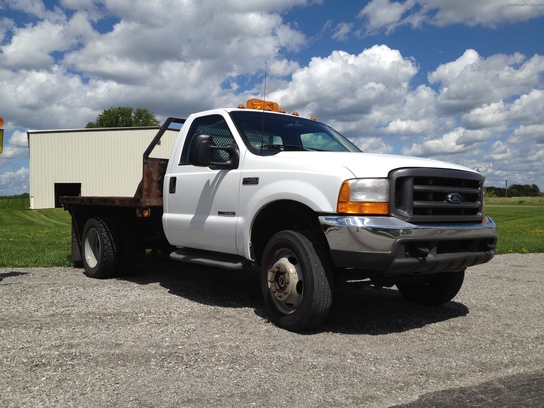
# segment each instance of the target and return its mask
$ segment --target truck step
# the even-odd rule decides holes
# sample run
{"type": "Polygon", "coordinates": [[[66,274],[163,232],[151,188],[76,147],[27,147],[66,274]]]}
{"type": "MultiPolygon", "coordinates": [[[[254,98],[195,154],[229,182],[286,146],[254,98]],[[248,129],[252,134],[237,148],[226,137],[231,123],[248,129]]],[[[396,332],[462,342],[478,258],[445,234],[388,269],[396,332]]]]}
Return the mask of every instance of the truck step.
{"type": "Polygon", "coordinates": [[[173,260],[185,262],[207,266],[220,268],[237,270],[250,268],[253,265],[246,259],[239,256],[208,251],[189,248],[179,248],[170,254],[170,258],[173,260]]]}

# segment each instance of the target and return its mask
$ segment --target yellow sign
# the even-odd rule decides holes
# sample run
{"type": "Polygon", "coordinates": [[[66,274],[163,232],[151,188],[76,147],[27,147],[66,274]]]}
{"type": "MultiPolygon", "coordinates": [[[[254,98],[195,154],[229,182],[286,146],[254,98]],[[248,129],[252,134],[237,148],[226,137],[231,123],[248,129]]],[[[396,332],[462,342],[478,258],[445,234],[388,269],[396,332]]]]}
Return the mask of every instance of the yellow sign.
{"type": "MultiPolygon", "coordinates": [[[[3,150],[3,143],[4,129],[0,129],[0,154],[2,154],[3,150]]],[[[1,116],[0,118],[0,126],[3,126],[4,122],[3,118],[1,116]]]]}

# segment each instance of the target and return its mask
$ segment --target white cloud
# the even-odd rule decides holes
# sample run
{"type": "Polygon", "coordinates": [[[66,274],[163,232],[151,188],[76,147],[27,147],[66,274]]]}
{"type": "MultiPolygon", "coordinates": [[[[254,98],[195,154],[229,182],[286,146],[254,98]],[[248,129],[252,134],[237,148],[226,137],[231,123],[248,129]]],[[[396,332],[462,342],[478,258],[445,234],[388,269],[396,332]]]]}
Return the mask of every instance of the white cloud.
{"type": "Polygon", "coordinates": [[[14,195],[21,194],[29,192],[29,168],[22,168],[14,172],[10,172],[0,173],[0,196],[7,195],[14,195]]]}
{"type": "Polygon", "coordinates": [[[380,138],[372,137],[361,137],[351,141],[364,152],[369,153],[390,154],[393,150],[392,146],[384,142],[384,140],[380,138]]]}
{"type": "MultiPolygon", "coordinates": [[[[115,12],[123,15],[123,19],[112,31],[87,42],[83,48],[66,55],[65,62],[92,79],[92,84],[100,87],[99,94],[94,96],[101,100],[110,100],[112,104],[119,98],[129,99],[134,92],[135,101],[140,104],[160,99],[162,105],[170,104],[170,112],[177,113],[217,104],[222,82],[235,84],[237,90],[242,84],[236,82],[236,77],[262,72],[267,61],[271,75],[287,75],[298,68],[298,64],[281,56],[282,52],[296,50],[304,44],[305,36],[282,21],[280,14],[254,11],[260,5],[246,6],[239,2],[234,2],[218,7],[215,1],[204,4],[189,2],[183,7],[165,8],[155,7],[149,11],[150,2],[132,2],[128,8],[126,2],[115,2],[115,12]],[[176,84],[179,92],[174,92],[171,84],[176,84]]],[[[280,7],[275,3],[274,9],[280,7]]]]}
{"type": "Polygon", "coordinates": [[[500,141],[496,141],[493,145],[491,150],[488,155],[488,158],[494,161],[499,161],[507,159],[512,156],[512,152],[507,144],[504,143],[500,141]]]}
{"type": "Polygon", "coordinates": [[[10,42],[0,47],[0,54],[3,59],[2,67],[20,70],[32,70],[49,69],[55,65],[55,59],[52,54],[56,52],[64,52],[74,48],[84,40],[95,36],[90,23],[84,15],[76,12],[69,21],[59,16],[53,20],[44,20],[22,27],[15,28],[10,42]]]}
{"type": "Polygon", "coordinates": [[[1,45],[4,41],[5,37],[7,33],[14,29],[15,25],[13,21],[9,19],[4,17],[0,17],[0,43],[1,45]]]}
{"type": "Polygon", "coordinates": [[[419,135],[427,133],[432,128],[432,124],[427,120],[409,120],[393,119],[385,128],[386,133],[390,134],[405,135],[419,135]]]}
{"type": "Polygon", "coordinates": [[[46,9],[44,3],[40,0],[4,0],[5,4],[14,10],[17,10],[26,14],[43,19],[55,20],[58,18],[62,18],[63,14],[56,6],[53,11],[46,9]]]}
{"type": "Polygon", "coordinates": [[[400,22],[404,13],[412,8],[415,5],[413,1],[400,2],[385,0],[371,0],[359,13],[358,17],[363,18],[367,20],[367,30],[371,32],[384,29],[388,32],[392,31],[400,22]]]}
{"type": "Polygon", "coordinates": [[[413,27],[428,25],[443,27],[458,24],[473,26],[495,27],[500,24],[515,23],[526,21],[544,15],[544,8],[537,2],[482,0],[475,1],[471,0],[408,0],[404,1],[372,0],[359,12],[359,18],[364,20],[367,32],[383,31],[390,33],[400,26],[407,25],[413,27]]]}
{"type": "MultiPolygon", "coordinates": [[[[515,137],[506,141],[498,141],[493,144],[485,158],[489,164],[493,164],[489,167],[488,176],[498,181],[493,185],[500,185],[500,181],[509,180],[509,185],[514,184],[540,184],[535,182],[541,173],[544,159],[544,150],[541,144],[533,144],[531,138],[517,140],[515,137]]],[[[542,128],[539,129],[534,128],[530,129],[525,129],[522,131],[534,134],[533,132],[541,132],[542,128]]]]}
{"type": "Polygon", "coordinates": [[[87,123],[86,118],[93,119],[96,115],[88,106],[88,102],[85,94],[89,92],[88,88],[84,86],[79,76],[70,74],[58,67],[54,67],[51,71],[42,70],[38,71],[15,72],[0,69],[0,85],[3,90],[0,94],[0,104],[3,108],[2,116],[22,127],[36,129],[82,127],[87,123]]]}
{"type": "Polygon", "coordinates": [[[544,71],[544,56],[536,55],[529,59],[518,53],[511,55],[498,54],[485,58],[480,57],[474,50],[467,50],[462,56],[455,61],[440,65],[436,70],[428,75],[429,82],[433,84],[440,84],[439,104],[441,109],[451,114],[466,112],[486,104],[495,103],[503,99],[529,92],[541,83],[541,76],[544,71]]]}
{"type": "Polygon", "coordinates": [[[312,59],[308,66],[301,68],[293,74],[291,80],[278,85],[278,89],[269,95],[271,99],[280,101],[288,111],[296,110],[308,116],[315,115],[322,121],[329,123],[346,135],[355,139],[360,138],[394,135],[435,135],[448,123],[447,119],[440,118],[437,106],[437,93],[428,86],[422,85],[413,90],[409,86],[418,70],[416,62],[410,58],[403,57],[400,52],[383,45],[377,45],[363,51],[356,56],[343,51],[335,51],[327,57],[312,59]]]}
{"type": "Polygon", "coordinates": [[[428,75],[430,83],[439,82],[446,82],[453,78],[458,77],[464,70],[467,66],[471,66],[480,60],[480,56],[478,54],[475,50],[470,49],[465,51],[465,53],[455,61],[447,63],[441,65],[432,73],[428,75]]]}
{"type": "Polygon", "coordinates": [[[455,1],[443,0],[422,0],[417,2],[422,9],[416,13],[424,17],[426,23],[441,26],[445,26],[455,24],[465,24],[471,26],[479,25],[493,27],[502,23],[513,23],[526,21],[544,14],[543,8],[534,3],[526,2],[486,0],[473,1],[471,0],[459,0],[455,1]]]}
{"type": "Polygon", "coordinates": [[[510,140],[511,143],[520,144],[531,146],[531,150],[534,152],[539,152],[541,156],[544,151],[544,147],[536,146],[537,145],[544,145],[544,124],[537,125],[521,126],[519,128],[515,129],[510,140]]]}
{"type": "Polygon", "coordinates": [[[16,29],[13,38],[9,44],[1,47],[1,51],[5,67],[21,69],[36,69],[47,68],[53,64],[53,57],[49,55],[52,51],[65,49],[65,44],[63,44],[62,27],[49,21],[44,21],[35,26],[16,29]]]}
{"type": "Polygon", "coordinates": [[[334,34],[333,32],[332,38],[339,41],[345,41],[348,39],[349,35],[351,32],[353,27],[353,23],[339,23],[334,29],[334,34]]]}
{"type": "MultiPolygon", "coordinates": [[[[146,108],[160,115],[186,115],[192,111],[232,102],[233,96],[228,92],[237,89],[240,93],[252,88],[244,80],[244,76],[252,76],[263,71],[267,62],[270,76],[287,76],[299,68],[298,62],[285,58],[282,54],[295,51],[304,45],[306,38],[302,32],[284,23],[278,11],[310,3],[306,0],[271,2],[219,1],[200,2],[187,0],[170,2],[126,1],[110,0],[106,3],[95,1],[78,2],[64,0],[62,4],[78,11],[69,18],[56,8],[53,18],[37,21],[27,26],[16,27],[11,33],[11,38],[0,47],[0,81],[3,91],[0,95],[0,105],[9,107],[1,113],[20,125],[32,128],[81,127],[107,107],[127,105],[146,108]],[[102,34],[93,28],[94,18],[107,12],[121,20],[109,31],[102,34]],[[222,88],[229,83],[229,89],[222,88]]],[[[14,2],[12,6],[27,10],[34,4],[32,15],[44,18],[54,13],[46,10],[41,2],[14,2]]],[[[1,26],[8,30],[14,27],[6,23],[1,26]]]]}
{"type": "Polygon", "coordinates": [[[498,102],[487,104],[473,110],[462,116],[462,124],[465,128],[472,129],[495,127],[504,126],[513,123],[527,124],[544,122],[544,91],[535,89],[529,93],[523,95],[511,102],[505,102],[503,99],[498,102]]]}
{"type": "Polygon", "coordinates": [[[403,148],[401,153],[408,155],[430,157],[445,156],[467,152],[470,149],[475,149],[480,144],[491,138],[492,134],[491,132],[479,130],[469,130],[459,127],[439,137],[435,137],[425,140],[421,143],[414,143],[412,146],[403,148]]]}
{"type": "Polygon", "coordinates": [[[26,132],[17,131],[14,131],[9,139],[5,145],[1,157],[3,159],[7,159],[28,158],[28,144],[26,132]]]}
{"type": "Polygon", "coordinates": [[[219,4],[224,5],[231,9],[241,11],[257,11],[264,12],[272,10],[285,10],[297,6],[303,6],[314,3],[319,4],[323,2],[323,0],[276,0],[272,2],[268,0],[254,0],[250,1],[244,0],[228,0],[224,1],[220,1],[219,4]]]}
{"type": "Polygon", "coordinates": [[[399,51],[391,49],[384,45],[367,48],[357,56],[343,51],[335,51],[327,57],[323,58],[314,57],[307,67],[303,67],[292,75],[292,79],[283,88],[271,93],[270,98],[281,101],[288,110],[297,110],[317,115],[320,120],[342,122],[355,116],[361,120],[380,107],[384,107],[401,102],[408,90],[408,83],[417,72],[417,67],[411,59],[402,57],[399,51]]]}

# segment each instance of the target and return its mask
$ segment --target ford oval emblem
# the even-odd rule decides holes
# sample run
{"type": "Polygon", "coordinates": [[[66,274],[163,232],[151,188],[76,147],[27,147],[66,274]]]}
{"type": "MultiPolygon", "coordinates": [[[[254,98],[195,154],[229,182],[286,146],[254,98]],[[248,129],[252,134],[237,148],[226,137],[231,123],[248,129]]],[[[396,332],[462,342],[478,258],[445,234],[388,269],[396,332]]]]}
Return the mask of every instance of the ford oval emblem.
{"type": "Polygon", "coordinates": [[[449,193],[447,197],[447,201],[450,203],[457,204],[462,202],[463,200],[463,196],[459,193],[449,193]]]}

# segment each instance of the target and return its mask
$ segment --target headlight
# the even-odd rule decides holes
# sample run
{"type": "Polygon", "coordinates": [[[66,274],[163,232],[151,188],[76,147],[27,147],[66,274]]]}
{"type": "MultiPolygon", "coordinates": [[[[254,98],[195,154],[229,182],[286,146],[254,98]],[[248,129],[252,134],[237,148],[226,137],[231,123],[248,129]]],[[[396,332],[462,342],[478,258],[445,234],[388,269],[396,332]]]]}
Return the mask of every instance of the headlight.
{"type": "Polygon", "coordinates": [[[341,187],[338,199],[337,212],[341,213],[358,214],[375,214],[384,215],[389,213],[389,183],[387,179],[352,179],[344,181],[341,187]]]}

